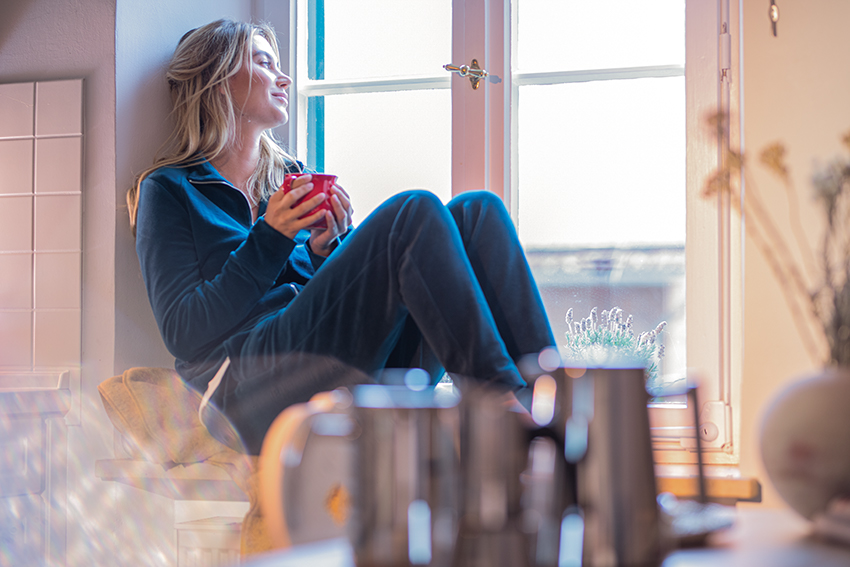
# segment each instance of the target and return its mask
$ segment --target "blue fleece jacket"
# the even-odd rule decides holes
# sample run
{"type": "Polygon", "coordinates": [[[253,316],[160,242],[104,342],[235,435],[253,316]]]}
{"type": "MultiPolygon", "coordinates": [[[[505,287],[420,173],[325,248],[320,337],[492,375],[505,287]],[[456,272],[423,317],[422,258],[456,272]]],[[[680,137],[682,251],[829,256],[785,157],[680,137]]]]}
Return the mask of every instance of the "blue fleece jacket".
{"type": "Polygon", "coordinates": [[[267,202],[261,202],[258,221],[252,222],[250,206],[245,196],[205,161],[193,166],[160,168],[144,179],[140,187],[136,247],[150,303],[165,345],[176,358],[176,369],[188,381],[201,391],[225,358],[237,351],[244,334],[260,321],[284,308],[310,279],[324,259],[312,253],[306,243],[310,233],[302,230],[293,240],[273,229],[263,218],[267,202]]]}

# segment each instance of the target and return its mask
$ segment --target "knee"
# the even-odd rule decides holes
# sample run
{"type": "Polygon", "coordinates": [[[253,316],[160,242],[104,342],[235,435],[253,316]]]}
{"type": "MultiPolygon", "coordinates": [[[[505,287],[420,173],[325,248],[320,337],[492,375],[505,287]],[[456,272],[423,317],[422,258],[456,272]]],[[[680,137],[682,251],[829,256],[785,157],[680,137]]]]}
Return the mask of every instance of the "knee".
{"type": "Polygon", "coordinates": [[[417,213],[433,211],[444,207],[441,201],[431,192],[424,190],[408,190],[394,194],[385,200],[373,213],[367,221],[370,221],[373,217],[387,219],[395,219],[401,214],[407,215],[412,211],[417,211],[417,213]]]}
{"type": "Polygon", "coordinates": [[[421,205],[428,208],[434,208],[443,207],[443,204],[439,198],[433,193],[429,191],[420,189],[405,190],[396,196],[400,198],[404,201],[412,203],[417,205],[421,205]]]}
{"type": "Polygon", "coordinates": [[[447,206],[456,219],[463,218],[470,220],[473,218],[479,218],[483,214],[494,214],[503,221],[510,222],[510,216],[501,198],[492,192],[484,190],[466,191],[451,200],[447,206]]]}
{"type": "Polygon", "coordinates": [[[402,210],[406,211],[408,215],[418,218],[439,218],[448,217],[446,207],[438,197],[429,191],[419,189],[403,191],[395,196],[400,204],[402,210]]]}

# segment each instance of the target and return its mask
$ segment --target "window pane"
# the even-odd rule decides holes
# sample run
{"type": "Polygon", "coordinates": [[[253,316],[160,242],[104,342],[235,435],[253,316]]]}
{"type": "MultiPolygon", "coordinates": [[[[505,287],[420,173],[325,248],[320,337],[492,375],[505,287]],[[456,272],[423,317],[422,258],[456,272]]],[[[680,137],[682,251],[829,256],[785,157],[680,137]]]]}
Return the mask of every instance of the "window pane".
{"type": "Polygon", "coordinates": [[[673,77],[519,87],[518,98],[518,229],[542,292],[558,341],[566,347],[564,315],[572,307],[575,319],[588,317],[593,306],[600,312],[617,307],[634,316],[635,334],[654,329],[663,320],[669,324],[660,337],[666,349],[662,370],[668,380],[683,376],[685,370],[684,343],[685,143],[684,77],[673,77]]]}
{"type": "MultiPolygon", "coordinates": [[[[394,0],[372,0],[368,2],[345,0],[309,0],[324,5],[324,78],[330,80],[395,77],[417,75],[441,75],[445,73],[441,66],[451,62],[451,33],[452,19],[451,0],[417,0],[413,2],[394,0]]],[[[315,30],[315,23],[311,22],[310,31],[315,30]]]]}
{"type": "Polygon", "coordinates": [[[518,97],[519,111],[519,230],[526,245],[543,246],[568,244],[574,246],[625,244],[683,244],[685,236],[685,146],[684,77],[672,77],[520,87],[518,97]]]}
{"type": "Polygon", "coordinates": [[[446,203],[451,197],[451,92],[447,89],[437,90],[409,91],[338,95],[325,97],[325,170],[339,176],[340,183],[352,197],[357,223],[388,197],[405,189],[427,189],[435,193],[446,203]]]}
{"type": "Polygon", "coordinates": [[[685,9],[684,0],[654,0],[650,2],[637,2],[633,0],[595,0],[591,2],[576,0],[520,0],[517,6],[518,59],[515,72],[545,72],[676,64],[684,65],[685,46],[684,25],[685,9]]]}

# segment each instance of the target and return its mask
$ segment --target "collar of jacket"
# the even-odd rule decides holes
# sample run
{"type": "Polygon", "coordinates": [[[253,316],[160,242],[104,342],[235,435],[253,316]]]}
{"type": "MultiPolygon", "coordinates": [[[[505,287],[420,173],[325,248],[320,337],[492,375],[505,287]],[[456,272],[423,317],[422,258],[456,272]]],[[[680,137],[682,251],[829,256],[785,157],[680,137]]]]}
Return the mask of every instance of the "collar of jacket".
{"type": "Polygon", "coordinates": [[[208,160],[204,160],[194,165],[188,166],[187,177],[188,181],[192,183],[221,183],[238,190],[234,185],[227,180],[210,164],[208,160]]]}

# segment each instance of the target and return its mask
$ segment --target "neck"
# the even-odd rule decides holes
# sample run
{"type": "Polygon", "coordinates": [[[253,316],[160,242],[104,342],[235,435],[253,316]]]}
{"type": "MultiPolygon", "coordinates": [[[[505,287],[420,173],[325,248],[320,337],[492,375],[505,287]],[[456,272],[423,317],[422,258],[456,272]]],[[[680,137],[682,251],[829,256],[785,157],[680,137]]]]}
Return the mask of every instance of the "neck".
{"type": "Polygon", "coordinates": [[[240,144],[234,144],[227,148],[210,162],[224,178],[248,196],[251,202],[250,191],[248,181],[256,170],[260,158],[259,139],[258,136],[253,142],[243,139],[240,144]]]}

